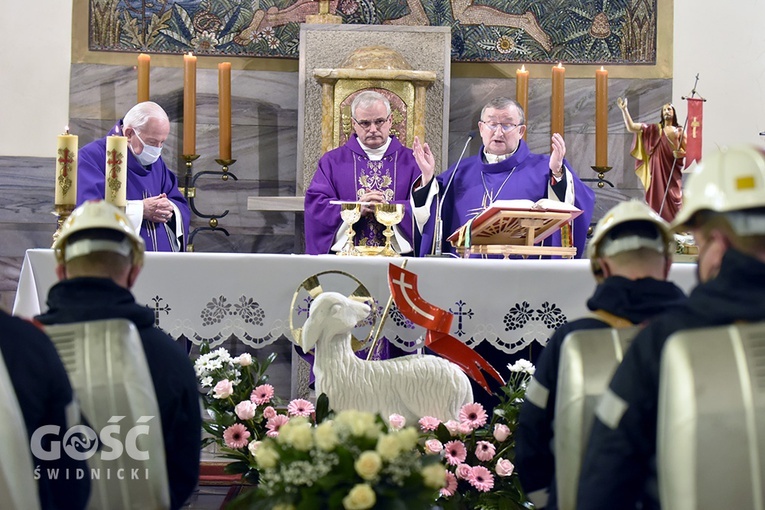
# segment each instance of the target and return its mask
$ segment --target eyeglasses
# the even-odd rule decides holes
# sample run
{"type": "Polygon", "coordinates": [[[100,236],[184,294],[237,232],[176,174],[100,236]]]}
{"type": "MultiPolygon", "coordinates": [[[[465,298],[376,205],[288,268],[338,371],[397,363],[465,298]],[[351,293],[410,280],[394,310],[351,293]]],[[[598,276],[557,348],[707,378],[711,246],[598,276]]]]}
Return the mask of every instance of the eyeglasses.
{"type": "Polygon", "coordinates": [[[361,127],[365,130],[369,130],[373,124],[378,130],[384,123],[388,121],[389,117],[385,118],[379,118],[373,121],[365,120],[360,121],[352,117],[355,122],[361,127]]]}
{"type": "Polygon", "coordinates": [[[502,131],[506,134],[512,131],[518,127],[523,124],[500,123],[492,122],[480,121],[492,131],[496,131],[496,129],[501,127],[502,131]]]}

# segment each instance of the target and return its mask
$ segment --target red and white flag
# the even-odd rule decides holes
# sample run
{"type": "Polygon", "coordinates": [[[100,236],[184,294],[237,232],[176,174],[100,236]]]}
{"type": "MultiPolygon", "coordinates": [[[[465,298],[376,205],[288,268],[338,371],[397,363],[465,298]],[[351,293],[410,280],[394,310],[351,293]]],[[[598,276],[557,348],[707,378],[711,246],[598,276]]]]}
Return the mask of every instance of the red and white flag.
{"type": "Polygon", "coordinates": [[[394,303],[405,317],[414,323],[427,329],[425,345],[435,353],[457,365],[470,377],[485,389],[489,393],[493,393],[480,370],[484,371],[504,386],[504,381],[497,371],[481,356],[458,339],[450,335],[453,318],[453,314],[429,303],[420,296],[417,285],[417,275],[391,263],[389,267],[388,281],[394,303]]]}
{"type": "Polygon", "coordinates": [[[686,133],[687,139],[686,144],[685,167],[688,168],[693,161],[700,162],[702,157],[703,112],[703,99],[688,97],[687,99],[687,122],[686,133]]]}

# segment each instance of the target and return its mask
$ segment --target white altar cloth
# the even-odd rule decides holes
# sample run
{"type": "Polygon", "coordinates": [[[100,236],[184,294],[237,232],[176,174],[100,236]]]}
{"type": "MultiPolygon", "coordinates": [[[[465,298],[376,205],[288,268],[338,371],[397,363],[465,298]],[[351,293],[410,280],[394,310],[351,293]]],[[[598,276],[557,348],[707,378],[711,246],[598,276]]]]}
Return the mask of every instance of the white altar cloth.
{"type": "MultiPolygon", "coordinates": [[[[207,340],[214,347],[233,337],[256,350],[272,344],[281,338],[291,339],[289,320],[293,293],[308,276],[326,271],[339,270],[352,274],[367,287],[375,299],[378,312],[382,312],[390,295],[387,284],[388,263],[401,264],[403,259],[372,257],[203,253],[146,253],[144,268],[132,290],[137,300],[154,310],[157,324],[174,338],[184,337],[197,344],[207,340]]],[[[487,343],[503,353],[512,354],[535,342],[544,345],[557,327],[588,312],[584,303],[595,287],[588,260],[505,260],[409,258],[406,268],[418,275],[419,291],[424,299],[455,314],[451,334],[472,347],[487,343]]],[[[21,273],[13,313],[18,316],[31,317],[47,309],[45,302],[48,290],[56,281],[54,254],[50,249],[27,250],[21,273]]],[[[408,322],[392,307],[381,335],[407,352],[414,350],[424,331],[408,322]]],[[[687,292],[695,285],[695,264],[675,263],[669,277],[687,292]]],[[[308,300],[299,298],[294,307],[296,325],[305,321],[308,300]]],[[[331,281],[322,281],[326,290],[342,290],[329,288],[331,281]]],[[[479,349],[485,353],[488,344],[479,349]]]]}

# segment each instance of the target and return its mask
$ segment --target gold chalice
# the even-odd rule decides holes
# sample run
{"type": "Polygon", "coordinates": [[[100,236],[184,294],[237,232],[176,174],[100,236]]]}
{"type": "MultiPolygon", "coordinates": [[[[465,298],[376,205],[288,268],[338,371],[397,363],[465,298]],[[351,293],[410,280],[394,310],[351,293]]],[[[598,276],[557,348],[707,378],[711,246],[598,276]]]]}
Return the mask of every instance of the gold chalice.
{"type": "Polygon", "coordinates": [[[343,221],[347,222],[349,226],[346,233],[347,239],[346,245],[344,247],[338,254],[343,256],[354,255],[360,255],[354,244],[355,231],[353,229],[353,224],[359,220],[361,216],[361,206],[359,203],[349,202],[340,203],[341,207],[340,215],[343,221]]]}
{"type": "Polygon", "coordinates": [[[394,235],[393,226],[398,224],[403,220],[404,214],[404,204],[399,203],[395,204],[377,204],[375,210],[375,216],[378,221],[386,227],[383,233],[385,237],[385,247],[378,253],[383,256],[395,257],[400,255],[391,248],[391,237],[394,235]]]}

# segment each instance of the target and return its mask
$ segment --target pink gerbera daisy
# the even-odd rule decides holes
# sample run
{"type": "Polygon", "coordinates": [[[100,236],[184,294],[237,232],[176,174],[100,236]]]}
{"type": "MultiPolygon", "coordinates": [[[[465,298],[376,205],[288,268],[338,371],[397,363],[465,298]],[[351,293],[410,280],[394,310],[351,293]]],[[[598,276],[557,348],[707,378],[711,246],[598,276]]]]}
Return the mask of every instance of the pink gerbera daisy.
{"type": "Polygon", "coordinates": [[[484,462],[489,461],[495,456],[496,450],[493,444],[487,441],[478,441],[476,448],[475,455],[479,460],[484,462]]]}
{"type": "Polygon", "coordinates": [[[469,403],[471,404],[466,404],[460,409],[459,416],[460,422],[465,423],[474,429],[484,426],[487,420],[487,415],[483,407],[480,403],[469,403]]]}
{"type": "Polygon", "coordinates": [[[242,448],[248,445],[248,439],[251,434],[242,423],[236,423],[225,430],[223,434],[224,440],[228,447],[234,449],[242,448]]]}
{"type": "Polygon", "coordinates": [[[457,465],[465,461],[467,455],[467,451],[465,445],[460,441],[448,441],[444,446],[445,453],[445,457],[448,463],[452,465],[457,465]]]}
{"type": "Polygon", "coordinates": [[[272,437],[278,437],[280,427],[285,424],[289,421],[289,417],[285,415],[278,415],[271,418],[267,420],[266,426],[268,430],[267,432],[267,436],[272,437]]]}
{"type": "Polygon", "coordinates": [[[258,405],[266,404],[273,398],[274,394],[274,388],[269,384],[264,384],[255,388],[251,393],[250,400],[258,405]]]}
{"type": "Polygon", "coordinates": [[[289,403],[287,408],[289,415],[294,416],[298,416],[309,417],[315,410],[314,405],[310,402],[306,400],[302,399],[294,399],[289,403]]]}
{"type": "Polygon", "coordinates": [[[476,466],[472,468],[470,477],[468,479],[469,483],[479,491],[486,492],[492,489],[494,485],[494,477],[488,469],[482,466],[476,466]]]}
{"type": "Polygon", "coordinates": [[[419,424],[422,430],[426,432],[433,431],[437,428],[440,423],[440,420],[434,417],[430,416],[426,416],[419,419],[419,424]]]}
{"type": "Polygon", "coordinates": [[[454,495],[456,491],[458,483],[456,478],[454,474],[447,470],[446,473],[446,486],[440,490],[440,495],[443,497],[450,497],[454,495]]]}

